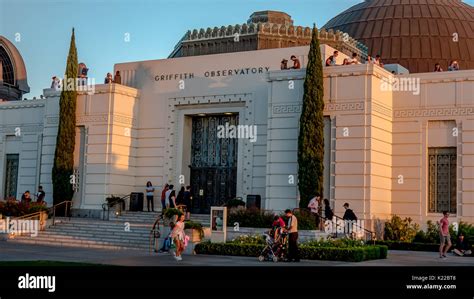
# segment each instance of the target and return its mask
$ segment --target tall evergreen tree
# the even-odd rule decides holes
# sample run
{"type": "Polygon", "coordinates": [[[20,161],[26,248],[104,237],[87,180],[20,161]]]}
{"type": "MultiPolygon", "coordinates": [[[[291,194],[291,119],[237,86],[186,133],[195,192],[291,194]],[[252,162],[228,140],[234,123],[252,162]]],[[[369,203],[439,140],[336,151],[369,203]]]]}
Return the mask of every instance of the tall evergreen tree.
{"type": "Polygon", "coordinates": [[[312,39],[308,56],[308,61],[304,86],[304,90],[302,112],[300,117],[298,145],[298,185],[300,196],[300,207],[307,207],[310,199],[316,193],[322,194],[323,190],[324,148],[324,117],[323,112],[324,108],[323,91],[323,71],[321,54],[317,28],[314,24],[312,35],[312,39]]]}
{"type": "Polygon", "coordinates": [[[58,132],[54,160],[54,165],[52,171],[53,193],[53,203],[57,204],[63,201],[72,200],[74,192],[71,182],[71,175],[73,175],[76,119],[77,83],[76,79],[78,76],[78,64],[77,51],[75,43],[74,27],[72,33],[63,86],[59,102],[60,108],[58,132]]]}

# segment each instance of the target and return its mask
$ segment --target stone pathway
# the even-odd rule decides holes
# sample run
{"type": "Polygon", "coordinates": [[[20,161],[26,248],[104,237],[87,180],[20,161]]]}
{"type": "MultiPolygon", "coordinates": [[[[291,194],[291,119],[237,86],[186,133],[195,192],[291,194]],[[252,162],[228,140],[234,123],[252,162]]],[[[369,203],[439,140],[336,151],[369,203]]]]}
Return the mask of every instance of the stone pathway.
{"type": "Polygon", "coordinates": [[[437,253],[431,252],[393,251],[389,251],[389,255],[387,259],[381,260],[375,260],[356,263],[329,261],[314,261],[304,260],[299,263],[285,263],[259,262],[257,258],[245,257],[198,255],[184,255],[182,262],[176,262],[170,254],[150,254],[144,251],[130,250],[111,250],[82,248],[62,247],[22,244],[16,244],[0,241],[0,261],[15,261],[42,260],[91,263],[126,266],[173,266],[177,265],[188,266],[474,266],[474,258],[470,257],[457,257],[449,255],[446,260],[439,259],[437,253]]]}

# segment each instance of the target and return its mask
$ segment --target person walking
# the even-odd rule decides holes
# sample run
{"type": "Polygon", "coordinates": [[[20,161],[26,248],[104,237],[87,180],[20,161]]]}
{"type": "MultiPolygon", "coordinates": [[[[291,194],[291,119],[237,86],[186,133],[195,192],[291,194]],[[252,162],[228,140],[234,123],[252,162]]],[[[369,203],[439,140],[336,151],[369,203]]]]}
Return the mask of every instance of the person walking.
{"type": "Polygon", "coordinates": [[[168,190],[169,189],[169,185],[167,184],[166,183],[162,191],[161,196],[162,209],[162,213],[164,213],[164,211],[166,208],[166,193],[168,190]]]}
{"type": "Polygon", "coordinates": [[[190,211],[192,207],[192,199],[191,186],[187,185],[189,186],[186,186],[186,190],[184,193],[184,200],[183,204],[186,205],[186,214],[185,219],[188,220],[190,219],[190,211]]]}
{"type": "Polygon", "coordinates": [[[173,191],[174,185],[169,185],[169,189],[166,192],[166,200],[168,201],[170,209],[171,208],[176,208],[176,195],[174,189],[173,191]]]}
{"type": "Polygon", "coordinates": [[[176,199],[176,204],[179,205],[183,205],[184,203],[184,196],[185,188],[186,187],[182,186],[179,191],[176,199]]]}
{"type": "Polygon", "coordinates": [[[440,258],[445,259],[447,258],[446,254],[451,246],[452,246],[450,238],[449,229],[449,221],[448,219],[449,215],[448,211],[443,211],[443,218],[438,222],[440,230],[440,245],[439,250],[440,258]]]}
{"type": "Polygon", "coordinates": [[[184,245],[185,236],[184,229],[185,224],[184,223],[185,218],[184,214],[182,214],[178,216],[178,220],[175,225],[172,231],[171,236],[173,240],[176,247],[176,251],[172,253],[174,257],[177,261],[181,261],[182,259],[181,255],[184,250],[185,246],[184,245]]]}
{"type": "Polygon", "coordinates": [[[344,224],[344,233],[348,235],[352,236],[354,231],[353,228],[354,222],[357,221],[357,217],[353,211],[353,210],[349,208],[349,203],[344,203],[343,207],[345,208],[345,212],[343,216],[344,224]]]}
{"type": "Polygon", "coordinates": [[[327,198],[323,200],[324,204],[324,212],[326,220],[332,221],[334,214],[330,206],[330,203],[328,199],[327,198]]]}
{"type": "Polygon", "coordinates": [[[319,230],[320,224],[320,218],[319,209],[321,198],[319,193],[316,193],[316,194],[310,201],[308,205],[309,210],[310,208],[311,213],[314,217],[316,222],[316,226],[319,230]]]}
{"type": "Polygon", "coordinates": [[[297,217],[293,215],[292,211],[290,209],[286,209],[288,210],[285,210],[285,214],[289,219],[288,218],[287,230],[289,234],[288,255],[288,262],[300,262],[298,244],[298,222],[297,217]]]}
{"type": "Polygon", "coordinates": [[[146,189],[147,205],[148,212],[150,212],[150,206],[151,208],[151,212],[154,212],[154,191],[155,189],[150,181],[148,181],[146,185],[146,189]]]}

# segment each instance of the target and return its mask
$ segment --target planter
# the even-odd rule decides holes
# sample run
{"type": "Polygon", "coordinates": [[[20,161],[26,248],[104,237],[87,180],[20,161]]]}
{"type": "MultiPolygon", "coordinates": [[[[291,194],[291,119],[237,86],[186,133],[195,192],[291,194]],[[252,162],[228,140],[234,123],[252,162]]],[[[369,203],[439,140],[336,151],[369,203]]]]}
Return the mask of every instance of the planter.
{"type": "Polygon", "coordinates": [[[190,238],[190,240],[189,241],[193,243],[197,243],[201,242],[202,239],[201,238],[200,231],[196,229],[185,229],[185,234],[189,236],[190,238]]]}

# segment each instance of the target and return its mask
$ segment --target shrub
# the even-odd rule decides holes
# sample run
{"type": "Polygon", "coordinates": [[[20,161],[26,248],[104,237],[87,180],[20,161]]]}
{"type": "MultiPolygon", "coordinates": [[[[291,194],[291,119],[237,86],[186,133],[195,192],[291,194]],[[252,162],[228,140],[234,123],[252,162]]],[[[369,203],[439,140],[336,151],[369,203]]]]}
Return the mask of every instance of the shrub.
{"type": "Polygon", "coordinates": [[[321,247],[327,247],[344,248],[348,248],[361,247],[366,246],[365,242],[360,240],[355,240],[347,238],[342,238],[340,239],[324,239],[309,241],[302,243],[302,246],[321,247]]]}
{"type": "MultiPolygon", "coordinates": [[[[305,245],[300,245],[300,256],[302,259],[319,260],[328,260],[339,261],[358,262],[373,259],[383,259],[387,257],[388,250],[386,246],[368,246],[351,248],[319,247],[321,248],[305,245]]],[[[196,254],[224,255],[239,256],[244,256],[255,257],[259,256],[265,245],[257,244],[216,243],[203,242],[196,245],[195,250],[196,254]]]]}
{"type": "Polygon", "coordinates": [[[431,243],[408,242],[390,241],[385,241],[377,240],[373,242],[377,245],[384,245],[388,247],[388,249],[393,250],[399,250],[418,251],[422,251],[437,252],[439,249],[439,244],[431,243]]]}
{"type": "Polygon", "coordinates": [[[26,214],[29,214],[29,206],[20,202],[19,202],[14,199],[8,199],[8,200],[0,202],[0,214],[4,215],[6,217],[15,217],[22,216],[26,214]]]}
{"type": "Polygon", "coordinates": [[[228,223],[232,224],[238,222],[240,227],[268,228],[270,228],[272,224],[273,220],[274,214],[269,211],[261,210],[257,208],[251,208],[247,209],[238,209],[229,213],[228,216],[228,223]]]}
{"type": "Polygon", "coordinates": [[[228,201],[225,205],[226,207],[230,208],[242,206],[245,207],[246,205],[246,203],[242,200],[236,198],[228,201]]]}
{"type": "Polygon", "coordinates": [[[46,212],[50,210],[45,206],[45,205],[37,203],[31,203],[28,210],[28,214],[36,213],[37,212],[44,211],[46,212]]]}
{"type": "Polygon", "coordinates": [[[165,210],[164,215],[166,218],[170,219],[174,216],[177,215],[178,217],[182,215],[183,215],[182,211],[178,210],[180,209],[173,208],[169,208],[165,210]]]}
{"type": "Polygon", "coordinates": [[[402,220],[398,215],[393,215],[391,220],[385,223],[384,236],[385,240],[399,241],[406,242],[410,242],[413,240],[419,229],[419,224],[413,223],[411,218],[406,218],[402,220]]]}
{"type": "Polygon", "coordinates": [[[265,240],[263,236],[261,235],[242,235],[235,238],[231,241],[228,243],[243,244],[260,244],[265,245],[265,240]]]}
{"type": "Polygon", "coordinates": [[[293,212],[293,213],[296,217],[298,221],[298,230],[314,230],[318,229],[316,224],[316,220],[314,216],[310,211],[302,209],[293,212]]]}
{"type": "MultiPolygon", "coordinates": [[[[426,232],[420,229],[416,234],[412,242],[433,244],[434,243],[439,244],[440,239],[439,234],[440,236],[440,230],[438,224],[432,222],[430,219],[427,223],[427,228],[426,232]]],[[[474,236],[474,229],[471,225],[461,221],[458,227],[458,232],[463,232],[466,238],[469,238],[469,236],[474,236]],[[472,235],[470,235],[470,229],[473,229],[472,235]]],[[[456,241],[458,233],[454,231],[454,226],[451,224],[449,227],[449,231],[453,245],[456,241]]]]}

